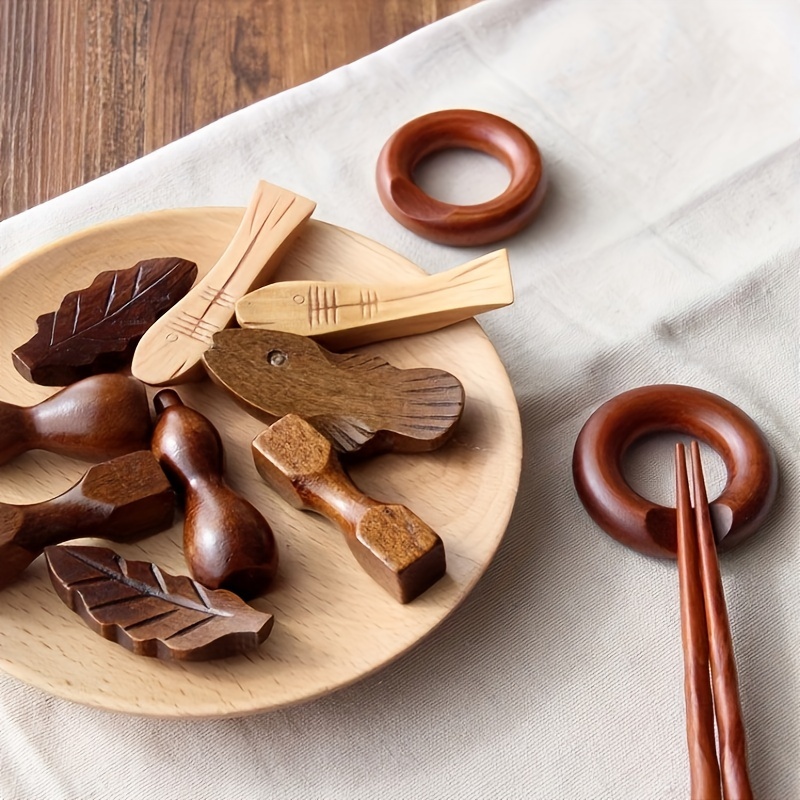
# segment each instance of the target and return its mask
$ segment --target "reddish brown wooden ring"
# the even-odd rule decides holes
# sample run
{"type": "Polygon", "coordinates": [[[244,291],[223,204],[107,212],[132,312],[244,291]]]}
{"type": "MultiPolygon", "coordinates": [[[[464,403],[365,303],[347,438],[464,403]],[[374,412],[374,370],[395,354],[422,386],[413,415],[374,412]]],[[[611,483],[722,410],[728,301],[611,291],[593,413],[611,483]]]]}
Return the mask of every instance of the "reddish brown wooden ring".
{"type": "Polygon", "coordinates": [[[709,507],[719,549],[728,549],[756,531],[769,511],[777,490],[777,470],[773,452],[753,420],[740,409],[717,395],[692,387],[665,384],[638,388],[618,395],[598,408],[583,426],[576,442],[573,457],[573,479],[580,499],[594,521],[607,533],[622,543],[648,555],[674,558],[676,554],[676,510],[659,505],[640,496],[632,490],[623,477],[622,462],[625,453],[633,442],[650,433],[661,431],[673,431],[696,437],[717,451],[726,465],[728,476],[723,492],[709,507]]]}
{"type": "Polygon", "coordinates": [[[455,109],[431,113],[412,120],[399,128],[385,144],[379,156],[376,172],[377,188],[382,204],[397,221],[418,235],[439,243],[461,246],[484,245],[512,235],[530,223],[543,199],[545,187],[541,157],[535,143],[524,131],[501,117],[475,110],[455,109]],[[455,205],[436,200],[422,191],[412,180],[413,170],[425,156],[450,148],[467,148],[485,153],[501,161],[509,171],[511,178],[507,189],[493,200],[473,205],[455,205]]]}

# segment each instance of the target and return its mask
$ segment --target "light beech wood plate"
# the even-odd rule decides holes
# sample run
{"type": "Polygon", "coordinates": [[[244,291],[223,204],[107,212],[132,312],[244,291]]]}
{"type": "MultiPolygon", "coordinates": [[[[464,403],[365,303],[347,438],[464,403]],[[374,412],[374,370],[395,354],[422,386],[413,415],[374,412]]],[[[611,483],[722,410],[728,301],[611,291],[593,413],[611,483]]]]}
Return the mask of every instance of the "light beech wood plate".
{"type": "MultiPolygon", "coordinates": [[[[280,547],[280,571],[273,589],[251,605],[275,615],[274,631],[257,652],[218,661],[182,664],[139,657],[95,634],[55,596],[42,558],[37,559],[15,584],[0,592],[0,667],[19,679],[62,698],[114,711],[164,717],[212,717],[251,714],[310,700],[368,676],[409,650],[457,607],[489,565],[503,537],[518,488],[521,463],[521,432],[517,405],[504,367],[477,322],[470,320],[436,332],[368,346],[398,367],[434,366],[454,373],[466,387],[466,410],[455,436],[444,448],[429,454],[379,456],[350,469],[355,483],[370,496],[407,505],[441,535],[447,549],[448,575],[411,604],[401,607],[357,566],[339,531],[323,518],[290,508],[258,478],[250,452],[250,442],[263,427],[208,381],[176,387],[186,404],[203,412],[219,430],[225,446],[228,483],[254,503],[271,523],[280,547]]],[[[129,267],[143,258],[174,255],[197,261],[201,276],[212,266],[237,227],[242,208],[197,208],[148,213],[93,227],[34,252],[0,274],[0,400],[31,406],[55,391],[28,383],[14,370],[10,353],[34,334],[36,317],[57,308],[64,294],[88,286],[98,272],[129,267]]],[[[284,259],[274,280],[307,279],[388,282],[420,274],[417,266],[382,245],[349,231],[312,220],[284,259]]],[[[39,451],[26,454],[0,468],[0,500],[13,503],[39,502],[67,490],[87,468],[87,464],[39,451]]],[[[134,543],[109,545],[127,558],[152,561],[172,573],[187,574],[181,550],[182,518],[179,512],[172,529],[134,543]]]]}

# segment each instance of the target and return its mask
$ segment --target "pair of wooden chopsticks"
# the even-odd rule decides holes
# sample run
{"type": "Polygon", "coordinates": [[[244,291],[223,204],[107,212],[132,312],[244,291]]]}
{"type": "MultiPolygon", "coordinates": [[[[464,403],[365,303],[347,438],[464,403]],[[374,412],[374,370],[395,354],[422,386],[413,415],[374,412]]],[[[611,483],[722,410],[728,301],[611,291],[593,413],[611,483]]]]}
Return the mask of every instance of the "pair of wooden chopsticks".
{"type": "Polygon", "coordinates": [[[691,506],[684,445],[676,445],[677,531],[682,639],[684,656],[684,688],[692,799],[700,800],[746,800],[753,797],[746,763],[745,740],[732,642],[722,584],[720,576],[698,443],[691,443],[694,510],[691,506]],[[714,715],[719,735],[719,766],[715,744],[714,715]]]}

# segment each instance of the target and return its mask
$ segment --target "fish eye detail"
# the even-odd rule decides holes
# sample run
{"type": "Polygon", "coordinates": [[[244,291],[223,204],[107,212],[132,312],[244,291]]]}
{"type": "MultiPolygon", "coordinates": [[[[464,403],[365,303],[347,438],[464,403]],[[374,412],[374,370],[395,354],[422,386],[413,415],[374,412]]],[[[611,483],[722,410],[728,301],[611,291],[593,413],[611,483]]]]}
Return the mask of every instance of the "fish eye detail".
{"type": "Polygon", "coordinates": [[[299,294],[295,294],[293,297],[293,301],[297,304],[299,305],[304,303],[305,299],[303,295],[299,294]]]}
{"type": "Polygon", "coordinates": [[[275,350],[271,350],[267,355],[267,362],[272,366],[279,367],[285,365],[288,360],[288,356],[286,352],[277,349],[275,350]]]}

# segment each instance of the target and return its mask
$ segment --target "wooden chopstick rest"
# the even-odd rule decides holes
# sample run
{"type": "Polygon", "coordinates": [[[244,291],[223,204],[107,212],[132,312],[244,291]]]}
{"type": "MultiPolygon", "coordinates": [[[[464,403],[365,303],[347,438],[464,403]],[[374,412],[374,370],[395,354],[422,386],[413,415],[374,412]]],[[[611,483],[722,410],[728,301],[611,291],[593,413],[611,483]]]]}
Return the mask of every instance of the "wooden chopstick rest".
{"type": "Polygon", "coordinates": [[[197,276],[197,264],[180,258],[157,258],[139,262],[131,268],[100,273],[89,287],[66,295],[56,311],[40,316],[36,321],[37,333],[27,342],[16,349],[12,355],[15,368],[28,380],[41,385],[63,386],[94,374],[114,371],[130,361],[137,342],[154,321],[188,292],[197,276]]]}
{"type": "Polygon", "coordinates": [[[287,415],[257,436],[252,444],[254,461],[260,476],[294,507],[321,513],[340,527],[354,556],[366,573],[401,603],[408,603],[434,584],[446,571],[445,549],[441,538],[405,506],[381,503],[364,495],[352,483],[342,468],[329,441],[306,421],[295,415],[287,415]]]}
{"type": "Polygon", "coordinates": [[[119,542],[162,530],[172,525],[174,510],[174,494],[163,472],[149,450],[130,453],[91,467],[77,484],[59,496],[47,501],[28,505],[0,504],[0,588],[9,585],[47,546],[82,537],[99,537],[119,542]]]}
{"type": "Polygon", "coordinates": [[[39,449],[88,460],[103,460],[136,450],[149,449],[152,424],[146,393],[142,384],[130,377],[113,373],[93,376],[71,385],[36,405],[25,408],[0,401],[0,465],[29,450],[39,449]]]}
{"type": "Polygon", "coordinates": [[[716,540],[720,549],[731,548],[757,530],[769,512],[777,490],[777,470],[773,452],[755,422],[739,408],[716,394],[686,386],[664,384],[637,388],[623,393],[606,402],[592,414],[580,431],[573,451],[573,479],[579,498],[594,521],[607,533],[622,543],[648,555],[674,558],[676,554],[676,511],[641,497],[626,482],[621,468],[625,453],[635,441],[652,432],[671,430],[696,437],[713,447],[721,456],[727,468],[728,480],[721,494],[710,506],[716,540]]]}
{"type": "Polygon", "coordinates": [[[286,281],[270,284],[246,295],[236,303],[236,318],[240,326],[282,331],[311,337],[328,347],[347,348],[384,340],[433,331],[459,322],[478,314],[512,304],[514,297],[507,251],[499,250],[442,273],[405,281],[401,283],[355,284],[314,281],[286,281]]]}
{"type": "Polygon", "coordinates": [[[233,318],[235,302],[252,287],[262,285],[272,275],[285,251],[297,236],[315,208],[315,202],[261,180],[228,247],[216,263],[188,294],[159,319],[142,337],[134,353],[131,372],[143,382],[153,385],[171,384],[202,377],[201,355],[210,345],[214,333],[228,326],[233,318]]]}
{"type": "Polygon", "coordinates": [[[47,548],[45,552],[52,584],[63,602],[82,617],[90,628],[105,638],[122,645],[137,655],[156,657],[164,660],[201,661],[231,656],[257,648],[268,637],[273,625],[273,617],[250,607],[234,594],[224,590],[211,591],[187,577],[170,575],[152,563],[126,560],[107,548],[63,545],[47,548]]]}
{"type": "Polygon", "coordinates": [[[154,399],[157,417],[152,439],[153,452],[185,501],[184,554],[192,576],[210,589],[228,589],[246,599],[264,593],[278,569],[278,551],[272,531],[264,516],[248,501],[228,486],[223,479],[223,448],[217,429],[200,413],[184,405],[175,391],[167,389],[159,392],[154,399]]]}
{"type": "Polygon", "coordinates": [[[530,223],[541,205],[546,185],[540,153],[530,136],[508,120],[485,112],[468,109],[450,109],[430,113],[407,122],[392,135],[381,150],[376,167],[376,178],[379,197],[386,210],[401,224],[418,235],[439,243],[460,246],[483,245],[514,234],[530,223]],[[470,205],[457,205],[443,202],[423,192],[414,181],[414,168],[427,156],[451,148],[465,148],[480,151],[500,160],[510,173],[510,184],[500,195],[486,202],[470,205]]]}
{"type": "Polygon", "coordinates": [[[215,334],[213,347],[204,354],[204,363],[213,380],[231,393],[248,412],[267,421],[292,413],[303,417],[330,439],[340,453],[367,455],[385,451],[408,452],[430,451],[444,444],[454,432],[464,408],[464,388],[454,376],[442,370],[425,368],[405,369],[395,368],[379,357],[362,353],[333,354],[308,338],[282,332],[251,329],[231,329],[215,334]]]}

